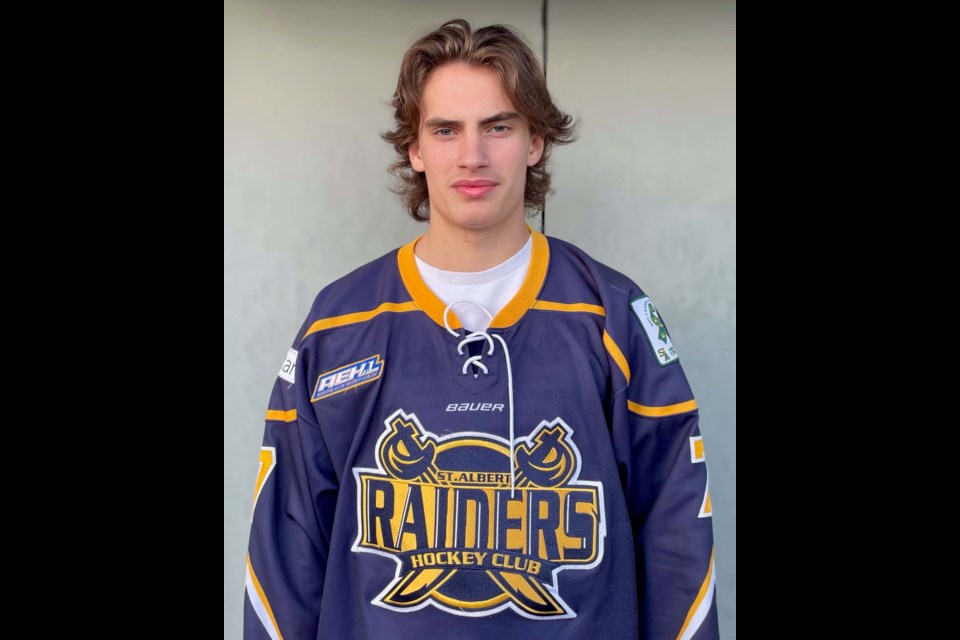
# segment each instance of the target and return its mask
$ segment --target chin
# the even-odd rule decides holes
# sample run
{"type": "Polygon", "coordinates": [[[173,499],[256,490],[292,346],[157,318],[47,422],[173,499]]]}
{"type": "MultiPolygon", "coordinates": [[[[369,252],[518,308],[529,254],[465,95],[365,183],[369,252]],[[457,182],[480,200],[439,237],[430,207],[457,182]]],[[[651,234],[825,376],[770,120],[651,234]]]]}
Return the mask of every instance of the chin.
{"type": "Polygon", "coordinates": [[[458,212],[452,219],[458,226],[469,228],[482,228],[499,225],[510,221],[514,216],[511,214],[505,214],[500,211],[491,211],[489,207],[468,207],[458,212]]]}
{"type": "Polygon", "coordinates": [[[458,227],[474,230],[479,230],[497,226],[505,222],[507,218],[500,218],[477,216],[466,216],[456,222],[458,227]]]}

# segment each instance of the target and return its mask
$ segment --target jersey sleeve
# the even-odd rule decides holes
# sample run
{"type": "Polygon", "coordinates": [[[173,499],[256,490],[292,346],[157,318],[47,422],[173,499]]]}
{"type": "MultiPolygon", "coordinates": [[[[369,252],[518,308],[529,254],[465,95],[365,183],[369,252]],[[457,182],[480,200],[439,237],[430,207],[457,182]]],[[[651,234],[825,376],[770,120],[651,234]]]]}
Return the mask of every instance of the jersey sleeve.
{"type": "MultiPolygon", "coordinates": [[[[244,615],[244,640],[316,637],[323,593],[332,522],[338,487],[338,481],[311,408],[303,382],[305,375],[296,375],[297,345],[290,350],[285,366],[275,384],[269,401],[255,489],[251,528],[247,558],[244,615]]],[[[306,371],[301,352],[300,366],[306,371]]]]}
{"type": "Polygon", "coordinates": [[[649,299],[639,293],[629,304],[630,310],[608,328],[608,349],[621,374],[618,378],[624,386],[612,398],[612,435],[633,531],[641,638],[719,639],[716,608],[712,513],[703,443],[698,424],[699,411],[665,326],[649,299]]]}

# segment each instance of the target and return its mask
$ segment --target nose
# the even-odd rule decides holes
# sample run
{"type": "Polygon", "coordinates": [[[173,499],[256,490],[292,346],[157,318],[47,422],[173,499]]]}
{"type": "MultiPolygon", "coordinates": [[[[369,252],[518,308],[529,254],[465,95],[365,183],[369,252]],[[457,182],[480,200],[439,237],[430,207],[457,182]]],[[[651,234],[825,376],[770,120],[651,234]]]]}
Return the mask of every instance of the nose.
{"type": "Polygon", "coordinates": [[[485,141],[481,133],[466,133],[461,136],[459,152],[459,164],[461,168],[472,169],[482,168],[489,164],[489,160],[485,141]]]}

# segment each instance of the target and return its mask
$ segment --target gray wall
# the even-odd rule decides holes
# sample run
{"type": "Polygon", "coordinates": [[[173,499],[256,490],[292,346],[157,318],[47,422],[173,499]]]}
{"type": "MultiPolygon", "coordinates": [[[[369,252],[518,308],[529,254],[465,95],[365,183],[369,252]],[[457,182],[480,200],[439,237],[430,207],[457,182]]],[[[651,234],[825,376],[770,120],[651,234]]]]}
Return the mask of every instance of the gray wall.
{"type": "MultiPolygon", "coordinates": [[[[484,2],[446,2],[226,0],[224,18],[224,638],[240,638],[245,550],[266,402],[278,368],[318,289],[426,230],[408,218],[388,188],[393,150],[377,136],[392,126],[390,102],[401,57],[414,40],[449,18],[464,17],[476,27],[499,22],[519,28],[538,54],[542,49],[541,0],[484,2]]],[[[736,241],[735,5],[734,1],[650,2],[550,0],[548,34],[548,81],[556,103],[579,120],[579,141],[553,152],[554,194],[547,202],[547,233],[573,242],[595,257],[634,279],[652,296],[668,325],[701,408],[701,428],[706,443],[713,500],[721,632],[726,640],[736,639],[736,241]]]]}

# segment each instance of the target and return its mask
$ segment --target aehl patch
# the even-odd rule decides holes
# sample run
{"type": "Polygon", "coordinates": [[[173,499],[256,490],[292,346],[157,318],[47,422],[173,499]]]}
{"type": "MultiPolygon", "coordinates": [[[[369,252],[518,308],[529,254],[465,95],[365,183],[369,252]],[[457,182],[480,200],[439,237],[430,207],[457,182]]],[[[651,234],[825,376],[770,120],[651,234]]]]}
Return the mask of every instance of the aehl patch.
{"type": "Polygon", "coordinates": [[[360,361],[346,365],[322,374],[318,378],[314,391],[311,397],[312,402],[343,392],[359,385],[374,381],[382,375],[384,365],[379,354],[360,361]]]}

